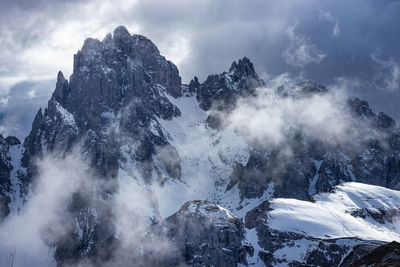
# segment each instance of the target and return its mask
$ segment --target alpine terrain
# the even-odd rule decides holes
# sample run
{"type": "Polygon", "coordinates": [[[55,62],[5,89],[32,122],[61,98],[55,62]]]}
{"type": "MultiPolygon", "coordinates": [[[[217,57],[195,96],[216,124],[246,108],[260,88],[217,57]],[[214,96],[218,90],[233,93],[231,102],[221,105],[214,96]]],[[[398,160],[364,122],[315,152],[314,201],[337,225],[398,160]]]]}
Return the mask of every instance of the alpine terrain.
{"type": "Polygon", "coordinates": [[[221,73],[209,75],[204,82],[195,77],[187,84],[182,84],[177,67],[161,55],[157,47],[146,37],[129,33],[125,27],[119,26],[101,41],[89,38],[74,56],[73,73],[68,80],[59,71],[55,88],[46,108],[37,112],[29,134],[22,142],[13,136],[0,137],[0,266],[385,266],[391,262],[399,262],[400,216],[400,131],[394,120],[385,114],[372,111],[367,102],[356,98],[349,98],[341,91],[328,88],[314,81],[303,81],[274,87],[260,79],[250,59],[243,57],[221,73]]]}

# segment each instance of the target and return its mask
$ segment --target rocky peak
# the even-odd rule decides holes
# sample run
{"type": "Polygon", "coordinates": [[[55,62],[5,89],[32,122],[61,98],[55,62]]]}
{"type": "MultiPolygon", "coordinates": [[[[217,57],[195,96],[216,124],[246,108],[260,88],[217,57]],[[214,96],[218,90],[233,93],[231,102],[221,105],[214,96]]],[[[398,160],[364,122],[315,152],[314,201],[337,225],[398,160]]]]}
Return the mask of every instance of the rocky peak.
{"type": "Polygon", "coordinates": [[[229,70],[229,72],[233,72],[238,76],[249,76],[247,77],[255,76],[253,77],[257,76],[252,62],[247,57],[243,57],[243,58],[238,60],[238,63],[236,63],[236,61],[233,62],[229,70]]]}
{"type": "Polygon", "coordinates": [[[264,81],[260,79],[254,69],[254,66],[248,58],[244,57],[243,59],[239,59],[238,63],[233,62],[228,72],[224,72],[220,74],[208,76],[205,82],[199,85],[194,78],[191,83],[193,90],[196,90],[196,96],[201,108],[205,110],[209,110],[213,104],[218,103],[219,108],[225,108],[228,106],[232,106],[236,101],[237,97],[250,95],[255,93],[255,89],[265,85],[264,81]]]}
{"type": "MultiPolygon", "coordinates": [[[[74,71],[71,77],[71,85],[75,79],[79,79],[80,74],[85,75],[87,73],[96,72],[100,76],[114,76],[121,72],[121,67],[125,66],[134,70],[140,69],[144,72],[141,78],[147,83],[151,82],[159,84],[164,87],[167,92],[175,97],[181,96],[181,79],[177,67],[171,62],[165,59],[160,53],[158,49],[150,40],[143,36],[134,34],[132,36],[125,27],[119,26],[114,30],[113,35],[109,34],[101,41],[90,38],[86,39],[82,48],[74,57],[74,71]]],[[[130,74],[125,71],[125,75],[130,74]]],[[[108,79],[110,77],[103,77],[108,79]]]]}
{"type": "MultiPolygon", "coordinates": [[[[26,152],[24,158],[25,165],[32,169],[28,159],[42,154],[47,150],[59,148],[64,151],[68,150],[78,142],[83,140],[85,149],[92,151],[88,155],[100,171],[107,176],[115,177],[117,171],[120,154],[119,148],[123,145],[121,138],[130,138],[141,141],[142,145],[134,153],[139,160],[149,160],[155,152],[155,146],[164,146],[168,143],[165,137],[160,133],[150,129],[151,124],[154,130],[158,126],[157,118],[170,119],[181,114],[179,109],[170,102],[167,95],[177,96],[181,95],[181,81],[178,70],[175,65],[161,56],[156,46],[148,39],[139,35],[130,35],[125,27],[120,26],[115,29],[113,35],[109,34],[101,41],[90,38],[86,39],[81,50],[74,55],[74,70],[69,83],[64,77],[62,73],[58,72],[56,87],[52,97],[43,115],[40,110],[35,119],[31,132],[25,141],[26,152]]],[[[180,175],[175,171],[176,176],[180,175]]]]}
{"type": "Polygon", "coordinates": [[[226,209],[214,203],[206,201],[200,200],[195,200],[197,201],[192,201],[185,203],[179,211],[178,214],[186,216],[195,217],[201,217],[208,221],[215,223],[218,221],[218,224],[222,226],[224,224],[228,225],[235,222],[238,218],[232,213],[226,209]]]}
{"type": "Polygon", "coordinates": [[[65,79],[63,74],[60,70],[57,75],[57,84],[62,84],[65,80],[65,79]]]}
{"type": "Polygon", "coordinates": [[[113,41],[113,37],[111,33],[107,33],[105,37],[103,38],[102,42],[107,45],[111,45],[113,41]]]}
{"type": "Polygon", "coordinates": [[[394,130],[397,126],[397,125],[395,120],[384,113],[383,112],[379,112],[377,116],[377,127],[380,129],[390,130],[394,130]]]}
{"type": "MultiPolygon", "coordinates": [[[[153,262],[148,265],[155,266],[180,266],[186,264],[197,266],[235,266],[239,263],[240,264],[246,265],[246,250],[242,244],[244,237],[244,229],[241,220],[235,216],[229,211],[211,202],[198,200],[185,203],[179,211],[164,220],[160,225],[156,225],[152,230],[153,233],[161,232],[178,251],[171,258],[171,255],[153,255],[149,257],[153,262]]],[[[161,236],[157,233],[156,236],[161,236]]]]}
{"type": "Polygon", "coordinates": [[[199,81],[196,75],[190,82],[188,87],[189,91],[189,93],[193,94],[194,93],[199,89],[200,85],[199,81]]]}
{"type": "Polygon", "coordinates": [[[63,104],[64,100],[65,97],[68,92],[69,86],[68,82],[64,77],[63,73],[60,70],[57,75],[57,79],[55,91],[53,93],[52,97],[57,101],[62,104],[63,104]]]}
{"type": "Polygon", "coordinates": [[[363,118],[366,119],[370,118],[376,116],[370,108],[368,102],[364,100],[360,100],[360,99],[356,97],[356,98],[348,100],[348,104],[353,114],[363,118]]]}
{"type": "Polygon", "coordinates": [[[127,41],[129,40],[131,36],[129,32],[126,28],[127,27],[122,26],[119,26],[114,30],[113,34],[114,40],[117,44],[118,41],[127,41]]]}

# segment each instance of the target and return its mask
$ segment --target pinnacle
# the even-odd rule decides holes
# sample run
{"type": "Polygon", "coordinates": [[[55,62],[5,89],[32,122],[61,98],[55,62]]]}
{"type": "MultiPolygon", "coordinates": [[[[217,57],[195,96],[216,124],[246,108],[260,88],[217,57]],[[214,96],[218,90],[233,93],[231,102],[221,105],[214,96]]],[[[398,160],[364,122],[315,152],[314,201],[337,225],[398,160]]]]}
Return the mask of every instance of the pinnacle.
{"type": "Polygon", "coordinates": [[[61,83],[65,81],[64,75],[63,75],[62,71],[59,71],[57,75],[57,83],[61,83]]]}
{"type": "Polygon", "coordinates": [[[115,39],[123,39],[130,38],[131,36],[129,32],[125,26],[119,26],[114,30],[113,35],[115,39]]]}

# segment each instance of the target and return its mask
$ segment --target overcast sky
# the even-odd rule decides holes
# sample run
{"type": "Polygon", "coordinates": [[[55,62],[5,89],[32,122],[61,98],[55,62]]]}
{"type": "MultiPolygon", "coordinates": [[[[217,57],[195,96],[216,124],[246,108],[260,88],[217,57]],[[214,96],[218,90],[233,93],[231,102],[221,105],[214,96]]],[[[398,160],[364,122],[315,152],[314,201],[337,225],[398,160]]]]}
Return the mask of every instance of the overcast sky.
{"type": "Polygon", "coordinates": [[[124,0],[17,0],[0,0],[0,104],[1,133],[7,135],[14,134],[22,138],[29,131],[31,122],[39,106],[45,106],[54,87],[57,71],[62,70],[67,78],[71,74],[74,54],[82,45],[85,38],[90,37],[101,39],[119,25],[125,25],[130,32],[144,35],[151,39],[165,56],[176,64],[185,84],[196,74],[202,82],[208,74],[219,73],[228,69],[233,60],[246,56],[252,60],[260,76],[267,80],[283,74],[294,79],[312,79],[332,87],[346,87],[350,94],[357,95],[368,100],[375,111],[384,111],[399,120],[400,116],[400,31],[400,1],[370,0],[337,0],[333,1],[311,0],[282,0],[278,1],[266,0],[180,0],[161,1],[157,0],[136,1],[124,0]]]}

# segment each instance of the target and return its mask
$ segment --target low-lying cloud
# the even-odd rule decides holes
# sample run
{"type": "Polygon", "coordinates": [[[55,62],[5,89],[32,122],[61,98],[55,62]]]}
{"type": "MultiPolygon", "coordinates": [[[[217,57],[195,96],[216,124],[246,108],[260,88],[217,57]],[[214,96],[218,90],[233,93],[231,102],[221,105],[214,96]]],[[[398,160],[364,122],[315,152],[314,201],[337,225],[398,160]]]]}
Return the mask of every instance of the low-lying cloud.
{"type": "Polygon", "coordinates": [[[4,221],[0,228],[0,241],[1,265],[8,266],[55,266],[52,246],[54,240],[61,236],[68,230],[64,224],[64,220],[67,216],[67,207],[73,192],[80,188],[87,186],[90,182],[87,172],[87,166],[73,156],[69,156],[65,158],[58,158],[55,156],[49,156],[37,162],[37,164],[40,175],[31,188],[27,203],[21,208],[20,212],[10,214],[4,221]],[[48,235],[47,231],[50,226],[52,230],[52,234],[48,235]]]}
{"type": "Polygon", "coordinates": [[[250,143],[269,149],[286,146],[290,149],[290,140],[297,132],[309,140],[316,140],[328,145],[336,145],[355,144],[360,143],[356,139],[368,132],[373,135],[380,133],[374,131],[369,122],[355,118],[351,113],[348,103],[349,97],[345,85],[350,86],[357,81],[338,80],[336,84],[326,91],[309,93],[302,91],[302,87],[287,75],[283,75],[269,83],[275,87],[265,87],[257,88],[256,95],[238,99],[235,110],[220,115],[224,120],[225,126],[231,126],[250,143]],[[274,86],[284,83],[281,88],[274,86]]]}
{"type": "MultiPolygon", "coordinates": [[[[118,248],[114,257],[109,258],[105,266],[125,266],[145,253],[161,250],[165,252],[172,247],[164,238],[156,242],[159,246],[151,247],[142,242],[146,231],[160,217],[147,217],[151,214],[158,214],[152,210],[156,203],[150,191],[144,190],[143,184],[131,177],[119,177],[119,189],[112,195],[104,196],[103,188],[108,188],[110,182],[97,176],[96,171],[89,166],[78,151],[74,150],[73,152],[62,157],[58,154],[51,153],[35,163],[38,168],[38,174],[33,183],[26,203],[21,207],[19,212],[11,213],[0,226],[0,266],[55,266],[54,253],[57,245],[68,236],[68,238],[85,238],[85,235],[89,235],[95,225],[86,224],[92,222],[90,218],[82,219],[86,216],[92,216],[95,222],[102,216],[101,211],[104,207],[113,213],[109,218],[116,227],[114,236],[117,240],[118,248]],[[82,201],[87,201],[83,205],[89,205],[88,209],[82,208],[77,215],[71,206],[77,193],[82,201]]],[[[92,266],[92,262],[85,259],[80,264],[87,266],[92,266]]],[[[157,239],[157,236],[153,236],[153,241],[157,239]]]]}

